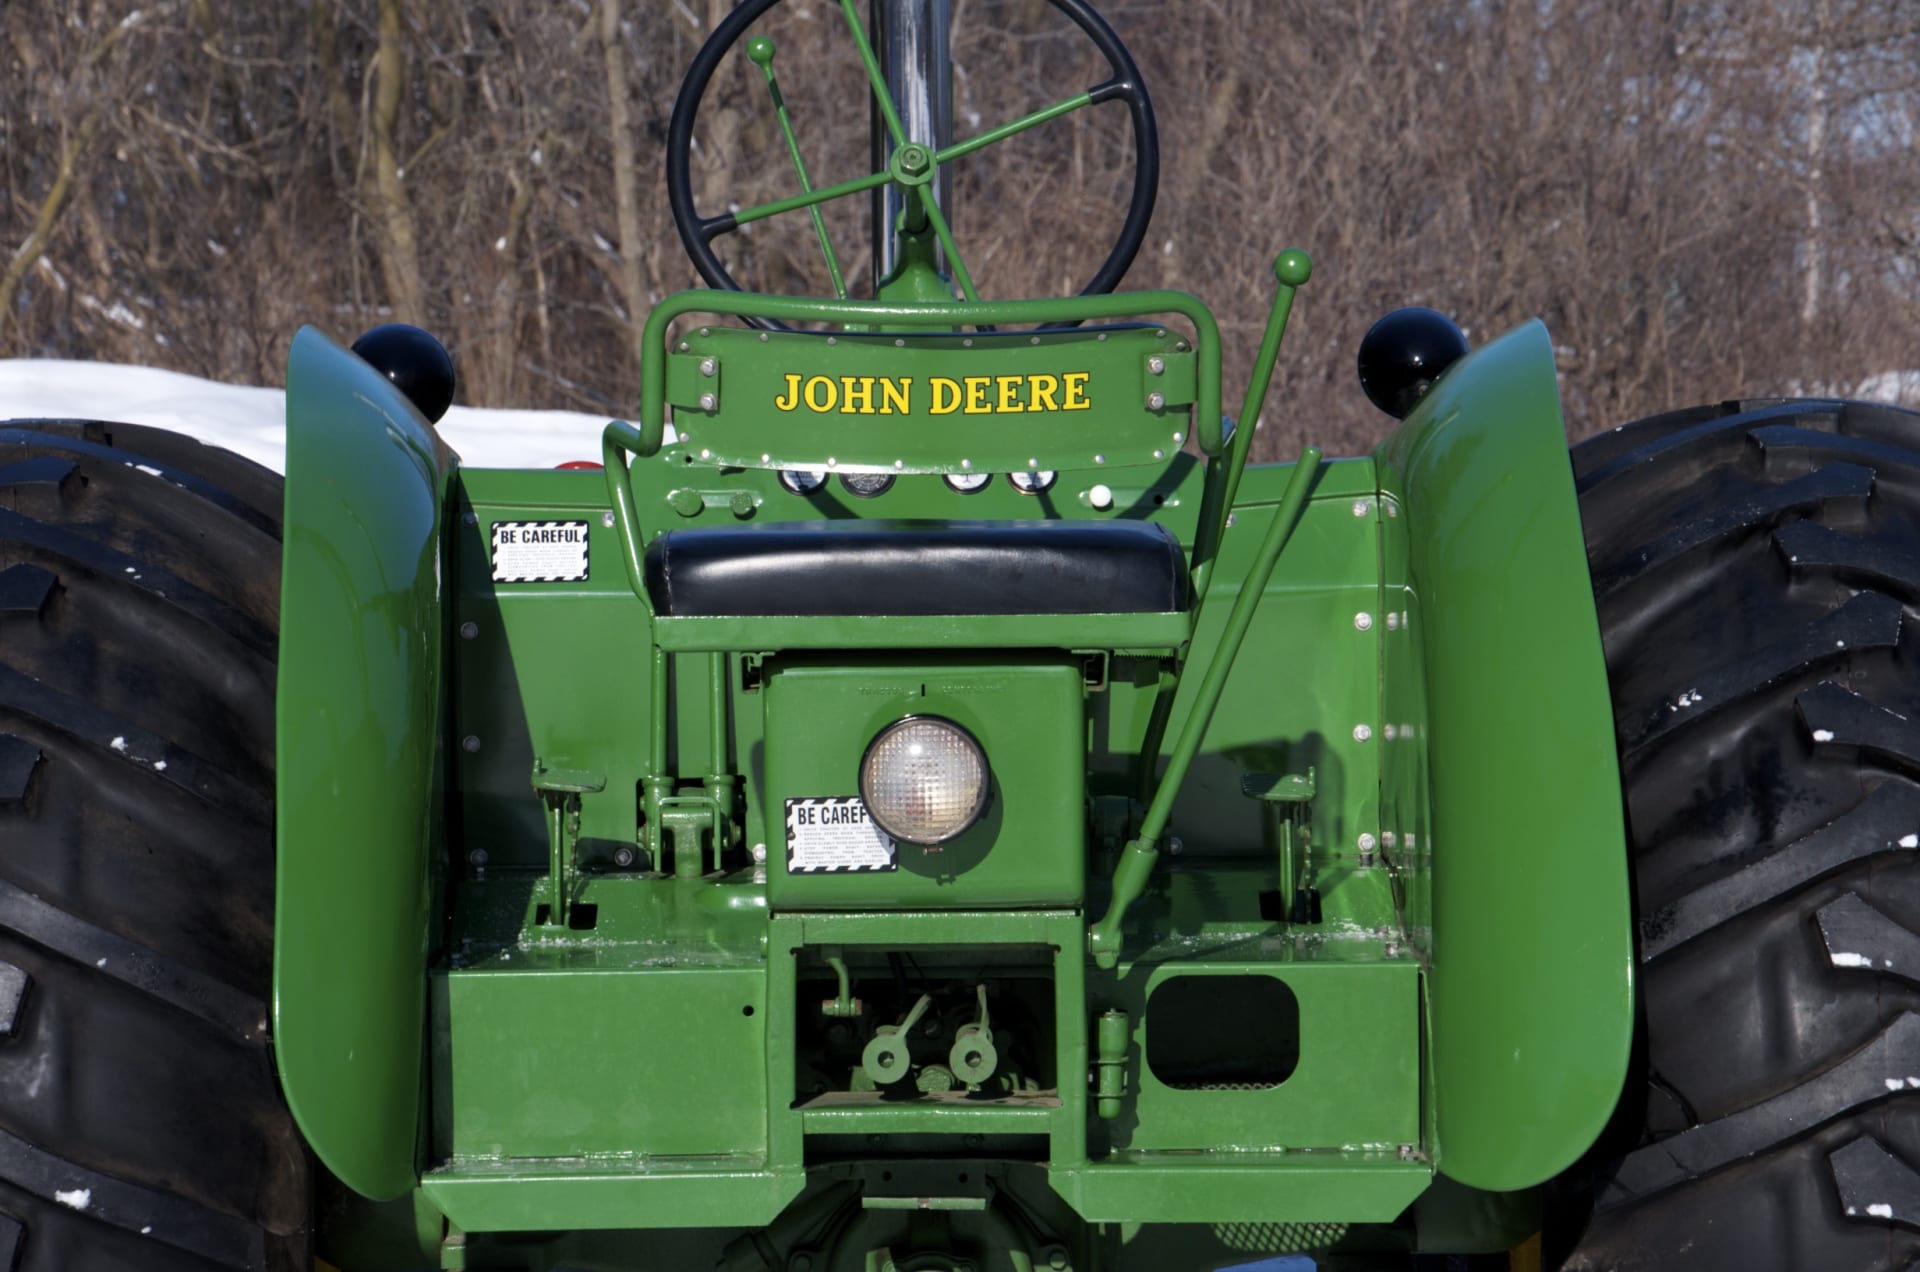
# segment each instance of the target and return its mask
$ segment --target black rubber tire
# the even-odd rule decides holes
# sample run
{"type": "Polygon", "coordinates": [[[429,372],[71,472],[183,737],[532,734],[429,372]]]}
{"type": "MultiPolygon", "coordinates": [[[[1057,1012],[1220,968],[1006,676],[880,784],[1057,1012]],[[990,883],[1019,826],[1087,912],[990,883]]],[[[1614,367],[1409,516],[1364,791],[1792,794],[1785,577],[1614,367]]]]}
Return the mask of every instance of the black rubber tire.
{"type": "Polygon", "coordinates": [[[1576,447],[1574,464],[1614,698],[1638,918],[1640,1042],[1618,1117],[1589,1165],[1591,1215],[1564,1265],[1576,1269],[1733,1269],[1748,1272],[1901,1268],[1920,1260],[1920,841],[1920,587],[1920,415],[1886,406],[1832,401],[1728,403],[1639,421],[1576,447]]]}
{"type": "Polygon", "coordinates": [[[0,1078],[0,1268],[39,1272],[167,1272],[209,1268],[312,1272],[308,1158],[277,1086],[267,1035],[273,901],[273,733],[278,610],[280,478],[242,458],[171,433],[114,423],[0,422],[0,1078]]]}

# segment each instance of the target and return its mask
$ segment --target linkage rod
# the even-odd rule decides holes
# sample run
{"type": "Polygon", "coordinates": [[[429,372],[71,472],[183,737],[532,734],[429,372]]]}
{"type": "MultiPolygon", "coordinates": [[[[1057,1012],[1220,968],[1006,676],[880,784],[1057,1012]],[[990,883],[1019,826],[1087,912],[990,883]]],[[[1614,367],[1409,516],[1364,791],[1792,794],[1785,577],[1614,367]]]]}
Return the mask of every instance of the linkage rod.
{"type": "MultiPolygon", "coordinates": [[[[747,43],[747,56],[761,68],[771,96],[777,118],[803,194],[811,194],[813,190],[787,107],[777,81],[773,65],[775,45],[771,37],[757,36],[747,43]]],[[[845,300],[848,295],[819,203],[807,204],[819,240],[837,297],[845,300]]]]}

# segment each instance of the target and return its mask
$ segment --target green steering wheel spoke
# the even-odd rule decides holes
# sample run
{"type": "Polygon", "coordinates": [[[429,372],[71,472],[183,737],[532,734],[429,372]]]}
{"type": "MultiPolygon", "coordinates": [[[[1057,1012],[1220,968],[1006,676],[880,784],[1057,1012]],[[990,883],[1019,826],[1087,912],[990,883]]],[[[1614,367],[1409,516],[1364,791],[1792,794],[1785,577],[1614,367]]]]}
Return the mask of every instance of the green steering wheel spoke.
{"type": "Polygon", "coordinates": [[[1084,92],[938,151],[935,161],[941,165],[1004,139],[1093,103],[1094,99],[1091,92],[1084,92]]]}
{"type": "Polygon", "coordinates": [[[978,303],[979,297],[969,274],[964,265],[949,227],[939,210],[930,183],[913,187],[927,218],[945,251],[948,263],[966,301],[978,303]]]}
{"type": "MultiPolygon", "coordinates": [[[[812,194],[813,190],[787,107],[777,81],[773,65],[775,46],[772,39],[763,35],[755,37],[747,44],[747,56],[761,68],[770,92],[776,115],[803,193],[812,194]]],[[[842,272],[836,257],[819,203],[813,203],[808,208],[831,278],[835,295],[842,300],[848,297],[842,272]]]]}
{"type": "Polygon", "coordinates": [[[760,205],[731,214],[730,221],[733,228],[789,211],[810,207],[849,195],[872,189],[885,184],[893,178],[891,172],[879,172],[798,195],[760,205]]]}
{"type": "Polygon", "coordinates": [[[895,145],[904,146],[909,140],[888,86],[863,24],[858,15],[853,0],[841,0],[841,7],[846,17],[879,108],[895,145]]]}

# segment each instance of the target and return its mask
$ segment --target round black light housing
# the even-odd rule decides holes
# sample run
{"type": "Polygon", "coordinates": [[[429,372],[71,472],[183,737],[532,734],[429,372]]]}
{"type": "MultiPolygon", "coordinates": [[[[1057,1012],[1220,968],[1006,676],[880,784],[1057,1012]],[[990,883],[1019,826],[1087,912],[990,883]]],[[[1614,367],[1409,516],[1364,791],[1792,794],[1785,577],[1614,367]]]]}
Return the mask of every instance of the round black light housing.
{"type": "Polygon", "coordinates": [[[1364,391],[1376,407],[1396,418],[1404,418],[1446,369],[1468,352],[1468,342],[1458,326],[1443,314],[1429,308],[1411,307],[1396,310],[1377,320],[1362,339],[1358,357],[1358,373],[1364,391]]]}
{"type": "Polygon", "coordinates": [[[371,329],[352,344],[352,351],[397,386],[431,424],[438,421],[452,404],[456,383],[454,365],[445,347],[430,333],[409,324],[391,323],[371,329]]]}

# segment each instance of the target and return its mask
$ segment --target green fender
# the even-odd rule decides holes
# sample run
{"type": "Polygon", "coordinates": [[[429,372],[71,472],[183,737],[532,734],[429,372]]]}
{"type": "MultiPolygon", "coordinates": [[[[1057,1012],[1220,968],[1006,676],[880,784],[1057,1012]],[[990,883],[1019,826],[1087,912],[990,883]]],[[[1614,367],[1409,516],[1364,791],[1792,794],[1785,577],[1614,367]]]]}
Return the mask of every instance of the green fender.
{"type": "Polygon", "coordinates": [[[1485,1190],[1514,1190],[1550,1179],[1585,1151],[1610,1117],[1622,1087],[1633,1030],[1633,961],[1626,849],[1612,712],[1548,335],[1537,321],[1490,342],[1450,369],[1378,453],[1383,492],[1401,503],[1428,704],[1432,937],[1429,982],[1431,1111],[1438,1169],[1456,1181],[1485,1190]]]}
{"type": "Polygon", "coordinates": [[[275,1054],[287,1100],[308,1142],[322,1162],[349,1187],[376,1200],[396,1197],[414,1186],[421,1102],[431,861],[439,855],[444,665],[441,514],[455,459],[401,392],[360,359],[308,327],[293,342],[288,374],[285,506],[277,726],[277,881],[273,1002],[275,1054]]]}

